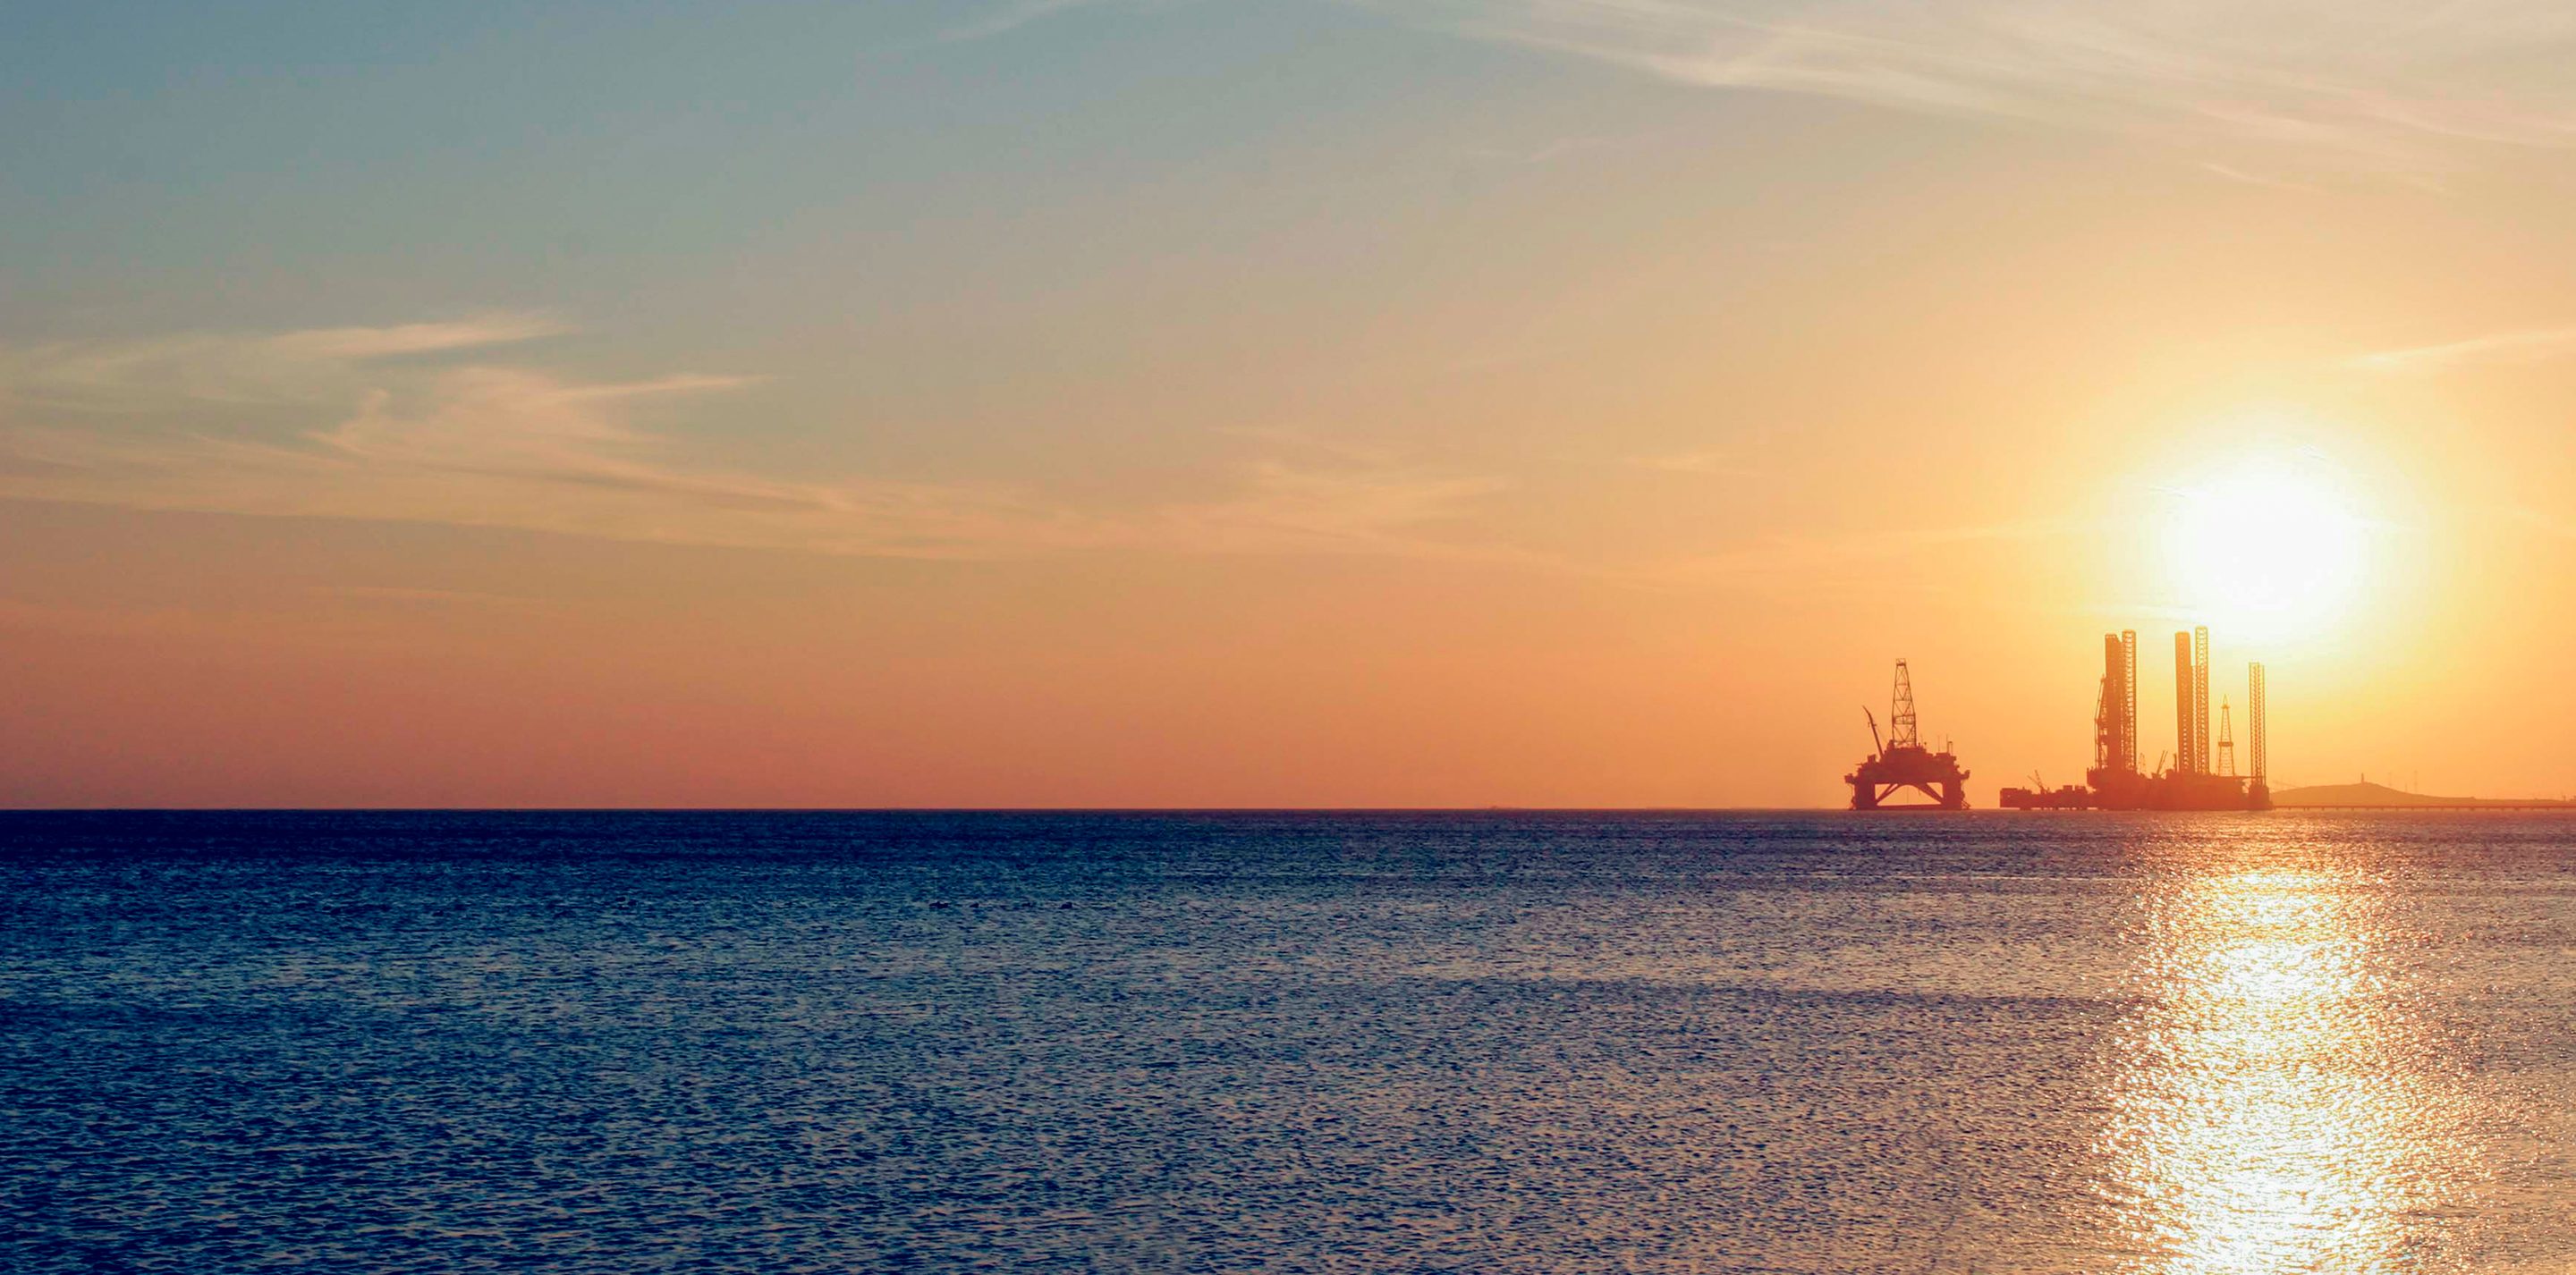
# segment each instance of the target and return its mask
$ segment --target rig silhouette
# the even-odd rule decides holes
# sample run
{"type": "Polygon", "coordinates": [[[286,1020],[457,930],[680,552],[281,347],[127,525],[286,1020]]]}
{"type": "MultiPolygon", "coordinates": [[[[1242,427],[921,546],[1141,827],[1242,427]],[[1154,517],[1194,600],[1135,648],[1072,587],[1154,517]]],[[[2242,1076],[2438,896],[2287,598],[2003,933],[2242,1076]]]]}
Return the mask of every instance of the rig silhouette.
{"type": "Polygon", "coordinates": [[[2094,762],[2086,773],[2087,785],[2002,789],[1999,805],[2015,809],[2202,810],[2267,810],[2273,806],[2268,786],[2265,668],[2260,662],[2248,665],[2248,775],[2237,775],[2228,702],[2222,697],[2219,733],[2213,748],[2209,711],[2209,640],[2206,626],[2174,634],[2177,744],[2169,763],[2152,772],[2142,771],[2139,761],[2137,694],[2137,639],[2133,629],[2103,636],[2105,666],[2096,708],[2094,762]]]}
{"type": "Polygon", "coordinates": [[[1882,741],[1875,716],[1863,708],[1877,750],[1844,779],[1852,788],[1851,808],[1857,810],[1966,809],[1964,785],[1968,776],[1947,744],[1936,754],[1920,743],[1915,704],[1906,661],[1898,659],[1895,668],[1888,735],[1882,741]],[[1895,806],[1885,805],[1886,799],[1909,788],[1932,799],[1929,804],[1917,803],[1895,806]]]}

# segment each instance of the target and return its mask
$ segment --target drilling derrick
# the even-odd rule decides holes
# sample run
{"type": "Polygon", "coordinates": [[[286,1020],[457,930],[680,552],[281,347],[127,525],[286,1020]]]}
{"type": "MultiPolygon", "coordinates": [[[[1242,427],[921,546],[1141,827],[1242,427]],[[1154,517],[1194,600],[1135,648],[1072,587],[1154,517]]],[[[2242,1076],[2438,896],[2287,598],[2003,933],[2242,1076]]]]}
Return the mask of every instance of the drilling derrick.
{"type": "Polygon", "coordinates": [[[2086,772],[2087,787],[2075,784],[2054,791],[2012,788],[2003,789],[1999,801],[2007,807],[2029,809],[2079,809],[2098,804],[2133,803],[2141,783],[2137,719],[2137,635],[2133,629],[2103,636],[2104,662],[2097,701],[2094,765],[2086,772]]]}
{"type": "Polygon", "coordinates": [[[2133,773],[2137,772],[2136,636],[2133,630],[2103,636],[2105,664],[2097,702],[2095,770],[2112,773],[2133,773]]]}
{"type": "Polygon", "coordinates": [[[1917,717],[1906,661],[1896,662],[1888,737],[1879,740],[1875,718],[1866,711],[1877,750],[1844,778],[1852,789],[1851,808],[1857,810],[1894,809],[1966,809],[1964,782],[1970,777],[1947,747],[1936,753],[1921,745],[1917,717]],[[1884,806],[1886,799],[1909,787],[1932,799],[1932,805],[1884,806]]]}
{"type": "Polygon", "coordinates": [[[2236,775],[2234,746],[2228,702],[2222,695],[2216,749],[2216,761],[2217,773],[2224,777],[2232,778],[2236,775]]]}
{"type": "Polygon", "coordinates": [[[1907,663],[1901,659],[1896,662],[1891,703],[1891,717],[1887,746],[1890,750],[1919,747],[1917,716],[1907,663]]]}
{"type": "MultiPolygon", "coordinates": [[[[2115,714],[2116,695],[2113,679],[2107,671],[2100,684],[2095,721],[2095,750],[2092,768],[2103,769],[2111,767],[2119,749],[2119,729],[2115,714]]],[[[2106,640],[2106,669],[2117,660],[2116,637],[2106,640]]]]}

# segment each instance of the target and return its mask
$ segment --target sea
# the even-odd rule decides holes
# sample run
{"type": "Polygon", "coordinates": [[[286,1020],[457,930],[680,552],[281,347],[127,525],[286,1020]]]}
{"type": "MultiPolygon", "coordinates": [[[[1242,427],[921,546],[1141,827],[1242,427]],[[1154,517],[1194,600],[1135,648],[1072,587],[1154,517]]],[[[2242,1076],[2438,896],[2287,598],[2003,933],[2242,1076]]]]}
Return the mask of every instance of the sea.
{"type": "Polygon", "coordinates": [[[1495,812],[1406,813],[7,813],[0,825],[0,1269],[17,1272],[169,1271],[2138,1272],[2570,1272],[2576,1259],[2576,817],[2525,813],[2015,814],[1495,812]]]}

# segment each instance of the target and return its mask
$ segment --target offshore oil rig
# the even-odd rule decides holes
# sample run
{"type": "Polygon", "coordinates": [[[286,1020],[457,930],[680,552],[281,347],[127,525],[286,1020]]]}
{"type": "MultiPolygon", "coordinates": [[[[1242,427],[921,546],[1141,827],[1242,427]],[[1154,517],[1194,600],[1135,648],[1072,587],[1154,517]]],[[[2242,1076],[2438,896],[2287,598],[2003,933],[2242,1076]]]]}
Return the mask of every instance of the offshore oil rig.
{"type": "Polygon", "coordinates": [[[1961,768],[1946,741],[1940,753],[1932,752],[1920,742],[1913,694],[1906,661],[1896,661],[1888,735],[1882,740],[1875,717],[1863,707],[1877,750],[1844,779],[1852,787],[1852,810],[1966,810],[1964,785],[1969,773],[1961,768]],[[1885,805],[1886,799],[1909,787],[1932,799],[1930,804],[1885,805]]]}
{"type": "Polygon", "coordinates": [[[2230,707],[2222,697],[2218,733],[2213,747],[2209,711],[2209,641],[2206,626],[2174,634],[2177,746],[2169,763],[2143,773],[2139,763],[2137,696],[2137,637],[2132,629],[2104,636],[2104,670],[2096,712],[2094,762],[2086,775],[2088,786],[2004,788],[1999,803],[2011,809],[2208,810],[2269,810],[2272,805],[2267,779],[2265,669],[2259,662],[2248,665],[2249,771],[2237,775],[2230,707]]]}

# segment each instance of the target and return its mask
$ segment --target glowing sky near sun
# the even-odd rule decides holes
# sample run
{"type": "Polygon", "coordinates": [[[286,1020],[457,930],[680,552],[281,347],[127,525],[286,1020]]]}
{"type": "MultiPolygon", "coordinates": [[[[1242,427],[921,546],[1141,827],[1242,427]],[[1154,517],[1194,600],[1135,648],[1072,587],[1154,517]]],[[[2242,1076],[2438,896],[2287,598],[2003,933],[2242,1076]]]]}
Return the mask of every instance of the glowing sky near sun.
{"type": "Polygon", "coordinates": [[[2439,791],[2551,796],[2576,788],[2560,739],[2576,699],[2555,675],[2575,567],[2576,11],[2558,3],[2174,5],[1397,0],[905,2],[859,5],[73,5],[17,16],[0,60],[0,688],[0,802],[15,804],[1829,805],[1897,656],[1911,660],[1927,733],[1957,741],[1979,805],[2035,769],[2062,783],[2086,764],[2100,633],[2210,625],[2223,682],[2268,663],[2276,783],[2391,776],[2439,791]]]}

